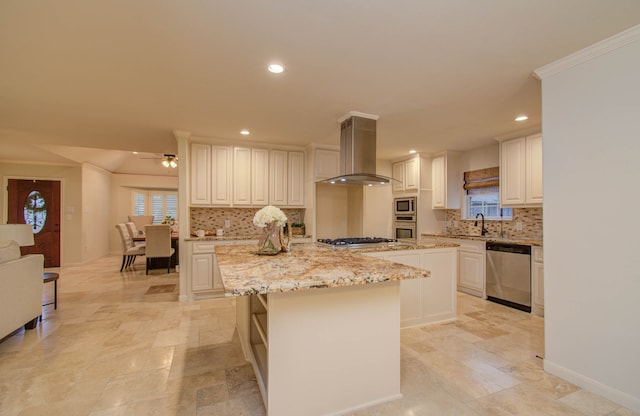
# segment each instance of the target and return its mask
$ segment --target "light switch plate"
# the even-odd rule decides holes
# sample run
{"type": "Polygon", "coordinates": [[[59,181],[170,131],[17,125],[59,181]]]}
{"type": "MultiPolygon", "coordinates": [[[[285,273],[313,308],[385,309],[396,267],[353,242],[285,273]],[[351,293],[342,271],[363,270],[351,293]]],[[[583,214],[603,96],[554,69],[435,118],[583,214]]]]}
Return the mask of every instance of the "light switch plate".
{"type": "Polygon", "coordinates": [[[521,231],[523,230],[523,224],[521,222],[517,222],[516,225],[516,230],[521,231]]]}
{"type": "Polygon", "coordinates": [[[229,228],[231,224],[231,221],[229,220],[224,220],[224,226],[225,228],[229,228]]]}

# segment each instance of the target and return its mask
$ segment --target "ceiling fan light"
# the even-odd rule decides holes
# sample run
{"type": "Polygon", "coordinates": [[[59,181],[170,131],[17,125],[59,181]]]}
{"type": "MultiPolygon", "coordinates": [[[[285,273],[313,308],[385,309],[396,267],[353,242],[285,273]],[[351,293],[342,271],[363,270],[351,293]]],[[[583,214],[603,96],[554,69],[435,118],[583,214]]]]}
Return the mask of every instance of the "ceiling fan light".
{"type": "Polygon", "coordinates": [[[162,162],[162,164],[163,166],[168,168],[170,165],[170,163],[168,159],[164,159],[162,162]]]}
{"type": "Polygon", "coordinates": [[[170,160],[169,165],[171,168],[175,168],[177,167],[177,163],[173,158],[172,160],[170,160]]]}

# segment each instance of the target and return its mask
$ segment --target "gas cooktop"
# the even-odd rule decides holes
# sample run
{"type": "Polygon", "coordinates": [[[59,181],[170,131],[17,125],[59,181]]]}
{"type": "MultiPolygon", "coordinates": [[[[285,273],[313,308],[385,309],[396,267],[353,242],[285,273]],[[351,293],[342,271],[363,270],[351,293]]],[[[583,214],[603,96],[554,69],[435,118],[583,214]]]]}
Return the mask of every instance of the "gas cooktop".
{"type": "Polygon", "coordinates": [[[373,244],[377,244],[381,245],[387,243],[395,243],[398,241],[395,239],[384,238],[376,237],[355,237],[351,238],[325,239],[317,239],[318,242],[334,246],[350,247],[367,246],[373,244]]]}

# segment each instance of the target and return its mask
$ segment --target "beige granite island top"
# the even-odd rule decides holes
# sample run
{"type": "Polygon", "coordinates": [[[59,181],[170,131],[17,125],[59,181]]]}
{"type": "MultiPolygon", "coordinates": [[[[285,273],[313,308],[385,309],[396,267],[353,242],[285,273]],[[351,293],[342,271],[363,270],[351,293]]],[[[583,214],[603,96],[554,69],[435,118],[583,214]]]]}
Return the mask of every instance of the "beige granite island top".
{"type": "Polygon", "coordinates": [[[217,261],[226,295],[235,296],[304,290],[314,288],[342,287],[385,282],[388,281],[429,277],[429,271],[399,264],[363,255],[354,250],[346,250],[334,249],[319,243],[301,243],[291,245],[291,251],[273,256],[258,255],[256,245],[215,246],[215,250],[217,261]]]}

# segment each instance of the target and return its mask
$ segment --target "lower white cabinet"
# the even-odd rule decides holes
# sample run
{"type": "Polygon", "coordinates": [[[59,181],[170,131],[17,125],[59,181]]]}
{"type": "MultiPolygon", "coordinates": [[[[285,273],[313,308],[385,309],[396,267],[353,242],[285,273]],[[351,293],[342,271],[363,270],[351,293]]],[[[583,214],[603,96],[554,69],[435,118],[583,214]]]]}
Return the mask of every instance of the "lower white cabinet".
{"type": "Polygon", "coordinates": [[[543,255],[543,251],[542,247],[533,246],[531,254],[531,268],[532,290],[532,312],[537,315],[544,316],[544,278],[543,255]]]}
{"type": "Polygon", "coordinates": [[[460,249],[458,253],[459,276],[458,281],[458,288],[460,291],[484,298],[485,282],[485,253],[481,253],[470,251],[464,251],[460,249]]]}
{"type": "Polygon", "coordinates": [[[409,279],[400,281],[401,317],[401,327],[404,328],[455,319],[457,314],[456,291],[457,262],[455,248],[435,248],[432,249],[371,253],[369,255],[402,264],[429,270],[431,273],[429,278],[409,279]]]}
{"type": "Polygon", "coordinates": [[[221,295],[224,289],[216,260],[215,245],[245,244],[254,242],[254,240],[233,240],[231,241],[197,241],[191,242],[189,252],[191,257],[190,266],[188,270],[190,286],[188,296],[191,299],[196,299],[221,295]]]}

